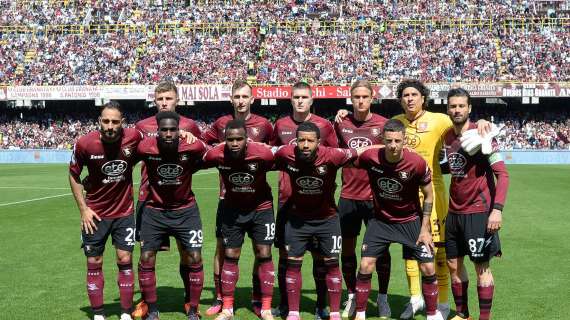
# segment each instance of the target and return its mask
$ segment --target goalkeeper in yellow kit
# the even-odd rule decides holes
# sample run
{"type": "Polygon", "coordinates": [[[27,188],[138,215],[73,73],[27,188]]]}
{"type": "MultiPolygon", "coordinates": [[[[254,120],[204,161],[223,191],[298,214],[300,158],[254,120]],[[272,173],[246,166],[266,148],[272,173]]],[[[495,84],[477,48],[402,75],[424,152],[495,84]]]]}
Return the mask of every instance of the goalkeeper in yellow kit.
{"type": "MultiPolygon", "coordinates": [[[[445,221],[448,211],[448,199],[439,163],[444,134],[454,125],[446,114],[430,112],[426,110],[429,97],[429,90],[421,81],[409,79],[401,82],[397,88],[397,97],[405,113],[393,117],[402,122],[406,128],[406,146],[413,149],[425,159],[432,172],[432,184],[434,192],[434,203],[431,216],[431,226],[432,236],[435,247],[436,272],[439,290],[439,298],[438,309],[446,320],[449,313],[448,291],[449,283],[449,274],[446,263],[445,242],[445,221]]],[[[424,305],[420,286],[418,261],[406,258],[406,270],[411,298],[400,318],[405,319],[412,318],[417,311],[423,309],[424,305]]],[[[477,124],[481,128],[486,127],[490,124],[484,120],[477,124]]]]}

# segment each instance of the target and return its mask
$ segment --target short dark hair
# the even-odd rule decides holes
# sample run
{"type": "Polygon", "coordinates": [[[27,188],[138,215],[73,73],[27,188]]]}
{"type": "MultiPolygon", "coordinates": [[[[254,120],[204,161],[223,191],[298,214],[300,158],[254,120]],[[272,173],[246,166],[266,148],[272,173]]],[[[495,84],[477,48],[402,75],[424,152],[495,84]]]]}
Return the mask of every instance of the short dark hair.
{"type": "Polygon", "coordinates": [[[298,138],[299,132],[315,132],[318,140],[319,138],[320,140],[320,130],[317,125],[310,121],[305,121],[298,125],[296,132],[296,135],[298,138]]]}
{"type": "Polygon", "coordinates": [[[423,84],[424,83],[416,79],[405,79],[398,84],[397,89],[397,96],[398,100],[401,100],[403,91],[407,88],[410,87],[417,89],[424,98],[423,108],[427,108],[430,92],[429,88],[423,84]]]}
{"type": "Polygon", "coordinates": [[[247,138],[247,131],[245,121],[240,119],[233,119],[229,121],[228,121],[225,127],[225,133],[226,135],[228,131],[234,129],[243,129],[245,133],[245,134],[247,138]]]}
{"type": "Polygon", "coordinates": [[[180,117],[178,114],[178,113],[171,111],[160,111],[162,112],[158,112],[155,117],[157,125],[160,125],[160,122],[165,119],[172,119],[176,121],[177,125],[180,123],[180,117]]]}
{"type": "Polygon", "coordinates": [[[114,109],[118,111],[121,115],[121,117],[123,113],[121,105],[116,101],[113,100],[106,103],[102,106],[100,110],[101,112],[106,109],[114,109]]]}
{"type": "Polygon", "coordinates": [[[178,91],[177,87],[173,81],[167,80],[163,80],[159,82],[154,91],[156,95],[160,93],[173,91],[174,93],[175,91],[177,98],[178,96],[178,91]]]}
{"type": "Polygon", "coordinates": [[[306,82],[302,81],[298,81],[300,82],[297,82],[293,85],[291,91],[292,89],[291,95],[293,91],[299,89],[308,89],[310,93],[311,97],[312,95],[312,89],[310,85],[306,82]]]}
{"type": "Polygon", "coordinates": [[[231,90],[231,94],[233,95],[233,93],[239,89],[243,88],[244,87],[248,87],[253,94],[253,90],[252,87],[246,80],[240,79],[238,79],[233,82],[231,90]]]}
{"type": "Polygon", "coordinates": [[[405,136],[405,127],[403,123],[399,120],[395,119],[389,119],[385,124],[383,128],[383,132],[402,132],[405,136]]]}
{"type": "Polygon", "coordinates": [[[468,106],[469,105],[471,105],[471,97],[468,91],[460,87],[456,88],[454,88],[449,90],[447,96],[448,103],[451,97],[467,97],[468,106]]]}

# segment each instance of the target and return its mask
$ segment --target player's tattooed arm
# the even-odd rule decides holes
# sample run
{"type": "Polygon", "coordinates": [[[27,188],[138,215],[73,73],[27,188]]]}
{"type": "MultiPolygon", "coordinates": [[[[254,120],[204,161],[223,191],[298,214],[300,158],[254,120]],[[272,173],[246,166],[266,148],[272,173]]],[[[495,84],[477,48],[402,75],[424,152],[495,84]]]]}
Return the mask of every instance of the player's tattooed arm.
{"type": "Polygon", "coordinates": [[[423,192],[424,197],[421,228],[419,238],[418,236],[417,244],[423,243],[431,255],[434,251],[434,246],[431,234],[431,229],[430,220],[431,214],[433,207],[433,186],[429,183],[420,187],[422,194],[423,192]]]}
{"type": "Polygon", "coordinates": [[[94,234],[97,228],[94,218],[101,222],[101,218],[92,210],[88,207],[85,201],[83,194],[83,186],[80,181],[80,177],[72,174],[70,174],[69,177],[70,186],[81,216],[81,230],[85,231],[88,234],[94,234]]]}

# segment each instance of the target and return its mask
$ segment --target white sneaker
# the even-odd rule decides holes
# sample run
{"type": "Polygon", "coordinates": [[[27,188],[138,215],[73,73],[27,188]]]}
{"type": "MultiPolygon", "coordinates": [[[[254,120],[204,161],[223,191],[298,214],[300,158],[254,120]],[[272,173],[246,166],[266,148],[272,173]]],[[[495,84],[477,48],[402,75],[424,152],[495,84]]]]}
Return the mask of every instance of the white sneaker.
{"type": "Polygon", "coordinates": [[[391,317],[391,311],[389,303],[388,303],[386,295],[381,295],[379,294],[377,299],[378,311],[379,317],[382,319],[387,319],[391,317]]]}
{"type": "Polygon", "coordinates": [[[405,309],[400,316],[401,319],[409,319],[413,318],[415,314],[419,311],[423,310],[425,306],[425,304],[422,296],[415,296],[417,297],[412,297],[410,298],[410,302],[407,304],[405,309]]]}
{"type": "Polygon", "coordinates": [[[93,320],[105,320],[105,316],[101,315],[94,315],[93,320]]]}
{"type": "Polygon", "coordinates": [[[348,296],[347,300],[343,303],[344,307],[344,309],[342,313],[342,318],[351,318],[355,315],[356,309],[356,307],[355,294],[348,294],[348,296]]]}
{"type": "Polygon", "coordinates": [[[126,313],[122,313],[120,317],[120,320],[133,320],[130,314],[126,313]]]}
{"type": "Polygon", "coordinates": [[[449,303],[438,303],[437,309],[441,314],[443,318],[443,319],[447,319],[449,316],[450,312],[450,308],[449,303]]]}
{"type": "Polygon", "coordinates": [[[437,310],[435,315],[429,316],[428,314],[427,319],[428,320],[445,320],[445,318],[444,318],[439,310],[437,310]]]}

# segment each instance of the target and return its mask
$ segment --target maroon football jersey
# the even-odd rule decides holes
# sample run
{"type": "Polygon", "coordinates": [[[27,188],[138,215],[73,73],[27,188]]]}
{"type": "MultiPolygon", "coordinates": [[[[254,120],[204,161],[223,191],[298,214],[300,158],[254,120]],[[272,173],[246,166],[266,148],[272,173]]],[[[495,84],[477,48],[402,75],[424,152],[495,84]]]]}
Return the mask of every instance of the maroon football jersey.
{"type": "Polygon", "coordinates": [[[146,205],[158,210],[177,210],[193,206],[195,203],[195,198],[192,188],[192,174],[197,168],[197,161],[202,158],[207,149],[205,144],[199,139],[190,145],[183,140],[179,140],[178,153],[175,159],[168,159],[159,153],[157,142],[157,138],[148,137],[139,143],[137,151],[138,156],[144,163],[147,167],[147,171],[149,184],[149,193],[146,199],[146,205]]]}
{"type": "Polygon", "coordinates": [[[135,154],[137,146],[142,139],[142,135],[137,130],[125,128],[121,139],[115,143],[102,143],[99,131],[93,131],[82,137],[75,144],[69,168],[70,174],[79,179],[84,165],[88,170],[88,175],[82,183],[86,192],[86,205],[102,218],[109,219],[127,216],[133,212],[133,202],[132,169],[136,162],[135,154]]]}
{"type": "Polygon", "coordinates": [[[262,144],[253,142],[247,143],[245,159],[234,160],[224,155],[224,151],[225,145],[219,145],[208,151],[204,156],[203,160],[206,167],[216,167],[219,171],[226,189],[224,205],[228,207],[243,209],[248,212],[253,210],[260,211],[272,208],[272,196],[271,189],[266,179],[266,173],[272,168],[274,163],[272,151],[266,146],[262,144]]]}
{"type": "Polygon", "coordinates": [[[368,150],[361,154],[357,163],[359,167],[367,170],[368,175],[373,194],[375,213],[377,218],[389,223],[406,223],[419,218],[422,213],[419,196],[419,187],[431,183],[431,172],[426,162],[419,154],[403,149],[403,158],[399,161],[395,163],[388,162],[385,157],[385,148],[375,149],[368,150]]]}
{"type": "MultiPolygon", "coordinates": [[[[291,145],[296,144],[296,131],[300,122],[295,121],[292,116],[286,116],[276,121],[270,145],[274,146],[291,145]]],[[[321,141],[321,145],[328,147],[338,147],[338,142],[332,124],[327,120],[312,113],[308,121],[310,121],[317,125],[320,131],[321,141]]],[[[291,194],[291,186],[289,177],[283,172],[279,172],[279,203],[285,203],[285,202],[291,194]]]]}
{"type": "MultiPolygon", "coordinates": [[[[158,127],[155,116],[151,116],[136,123],[135,128],[141,132],[145,137],[156,137],[157,133],[158,127]]],[[[201,132],[194,120],[180,116],[179,128],[185,131],[192,133],[195,137],[200,138],[201,136],[201,132]]],[[[141,180],[139,190],[139,201],[145,201],[146,197],[148,193],[148,178],[145,166],[143,162],[141,169],[141,180]]]]}
{"type": "MultiPolygon", "coordinates": [[[[353,115],[346,116],[341,123],[335,123],[334,127],[339,139],[339,144],[341,148],[357,148],[380,144],[383,144],[382,130],[387,119],[379,115],[372,113],[371,118],[365,121],[357,121],[353,115]]],[[[346,199],[359,200],[371,200],[373,199],[367,172],[363,169],[352,167],[346,167],[342,169],[342,182],[341,197],[346,199]]]]}
{"type": "MultiPolygon", "coordinates": [[[[269,121],[265,118],[251,113],[249,117],[245,122],[247,132],[249,141],[260,142],[268,144],[273,131],[273,127],[269,121]]],[[[216,144],[224,141],[225,135],[225,129],[226,125],[229,121],[234,119],[234,115],[226,115],[217,119],[213,124],[210,129],[203,133],[202,138],[208,145],[216,144]]]]}
{"type": "Polygon", "coordinates": [[[316,159],[314,163],[310,164],[295,160],[295,146],[290,145],[280,149],[275,156],[276,168],[283,171],[288,174],[291,180],[292,193],[285,205],[289,207],[288,213],[295,215],[305,220],[324,219],[328,218],[337,214],[337,209],[334,197],[336,186],[335,182],[337,170],[342,166],[355,159],[357,155],[356,149],[344,149],[319,146],[317,150],[316,159]]]}
{"type": "MultiPolygon", "coordinates": [[[[453,128],[446,133],[444,141],[445,148],[448,160],[449,170],[451,174],[450,195],[449,211],[457,214],[488,213],[496,206],[501,210],[505,202],[509,181],[507,170],[505,165],[499,152],[497,143],[493,140],[493,151],[490,155],[485,155],[479,151],[472,156],[470,155],[461,148],[460,136],[456,135],[453,128]],[[495,185],[495,176],[497,180],[495,185]]],[[[471,123],[468,129],[473,129],[477,128],[476,123],[471,123]]]]}

